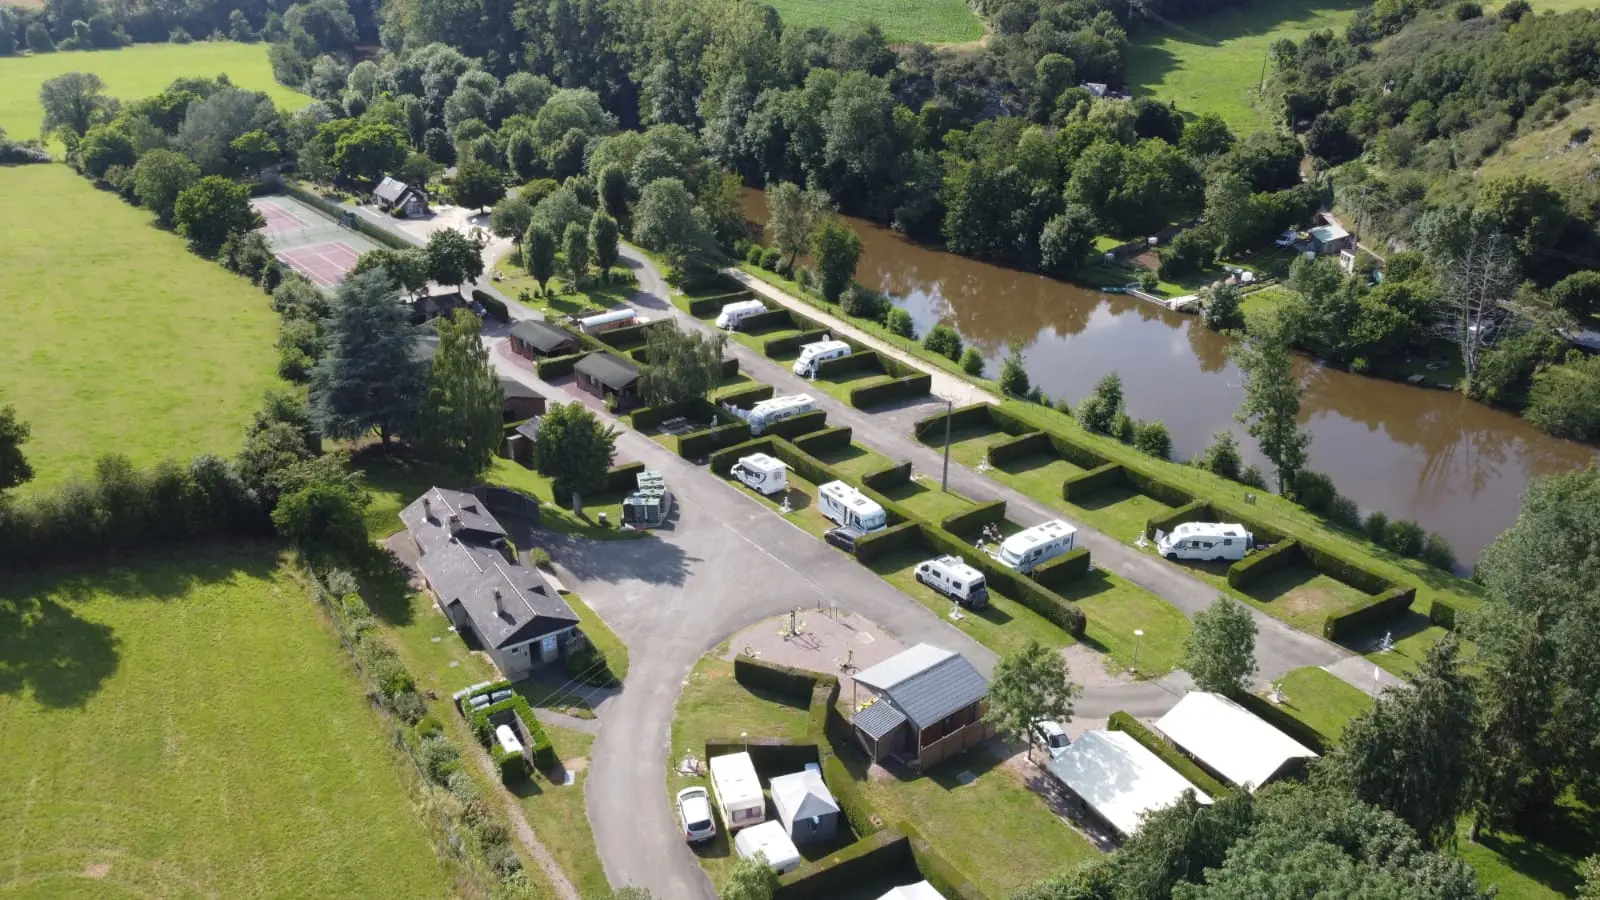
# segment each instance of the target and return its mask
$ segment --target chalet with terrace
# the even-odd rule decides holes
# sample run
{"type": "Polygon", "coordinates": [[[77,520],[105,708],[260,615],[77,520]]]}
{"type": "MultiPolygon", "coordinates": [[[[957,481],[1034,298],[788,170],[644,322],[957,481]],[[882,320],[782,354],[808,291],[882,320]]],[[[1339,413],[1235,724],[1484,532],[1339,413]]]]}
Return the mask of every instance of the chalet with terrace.
{"type": "Polygon", "coordinates": [[[577,336],[549,322],[529,319],[518,322],[510,329],[510,347],[516,354],[528,359],[538,359],[572,354],[579,350],[579,342],[577,336]]]}
{"type": "Polygon", "coordinates": [[[618,411],[630,410],[640,402],[639,383],[641,372],[636,366],[620,357],[604,352],[594,352],[584,357],[575,366],[576,383],[579,388],[595,396],[611,402],[618,411]]]}
{"type": "Polygon", "coordinates": [[[853,676],[855,684],[872,692],[877,699],[855,713],[851,724],[859,742],[876,763],[898,757],[925,769],[993,736],[994,728],[983,720],[987,707],[988,682],[962,655],[924,642],[853,676]]]}
{"type": "Polygon", "coordinates": [[[504,529],[478,498],[469,493],[433,487],[402,510],[400,517],[418,553],[416,564],[441,610],[461,635],[472,634],[508,680],[524,679],[537,668],[570,654],[582,638],[574,611],[537,570],[514,563],[504,529]]]}

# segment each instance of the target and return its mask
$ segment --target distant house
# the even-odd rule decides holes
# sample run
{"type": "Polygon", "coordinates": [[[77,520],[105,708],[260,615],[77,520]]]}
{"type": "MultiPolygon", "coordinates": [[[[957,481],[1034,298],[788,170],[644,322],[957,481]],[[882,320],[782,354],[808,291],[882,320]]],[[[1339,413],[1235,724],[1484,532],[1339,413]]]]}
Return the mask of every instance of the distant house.
{"type": "Polygon", "coordinates": [[[537,570],[510,562],[505,529],[473,494],[433,487],[402,510],[400,517],[418,553],[416,568],[423,575],[439,607],[460,634],[472,633],[507,679],[524,679],[540,666],[565,656],[581,638],[576,614],[537,570]]]}
{"type": "Polygon", "coordinates": [[[586,356],[577,363],[575,369],[576,382],[579,388],[597,397],[613,398],[617,410],[628,410],[639,403],[638,383],[641,376],[640,370],[631,363],[615,355],[604,352],[595,352],[586,356]]]}
{"type": "Polygon", "coordinates": [[[1337,223],[1330,223],[1310,229],[1309,234],[1310,249],[1319,255],[1336,255],[1343,251],[1354,249],[1354,242],[1350,233],[1337,223]]]}
{"type": "Polygon", "coordinates": [[[517,355],[530,359],[535,359],[566,355],[577,352],[579,344],[577,336],[544,320],[522,320],[510,329],[510,346],[517,355]]]}
{"type": "Polygon", "coordinates": [[[1253,791],[1279,778],[1297,771],[1318,755],[1233,701],[1220,694],[1194,691],[1189,693],[1155,724],[1156,728],[1205,770],[1233,785],[1253,791]]]}
{"type": "Polygon", "coordinates": [[[991,737],[994,729],[982,719],[987,707],[988,682],[963,656],[924,642],[855,675],[855,684],[876,694],[876,700],[855,714],[851,723],[858,740],[874,761],[881,762],[892,757],[906,758],[925,768],[991,737]]]}
{"type": "Polygon", "coordinates": [[[420,190],[390,177],[385,177],[373,191],[373,199],[382,210],[406,217],[424,216],[429,210],[426,195],[420,190]]]}
{"type": "Polygon", "coordinates": [[[804,771],[771,778],[770,793],[778,819],[796,845],[832,840],[836,833],[840,807],[824,782],[818,768],[809,765],[804,771]]]}
{"type": "Polygon", "coordinates": [[[1124,100],[1131,99],[1131,95],[1125,92],[1115,90],[1103,83],[1083,82],[1079,85],[1090,93],[1091,97],[1105,99],[1124,100]]]}
{"type": "Polygon", "coordinates": [[[1211,804],[1211,798],[1198,790],[1152,752],[1124,732],[1116,731],[1089,731],[1048,761],[1047,769],[1070,793],[1087,813],[1128,838],[1139,831],[1143,816],[1177,802],[1185,791],[1193,791],[1200,803],[1211,804]]]}

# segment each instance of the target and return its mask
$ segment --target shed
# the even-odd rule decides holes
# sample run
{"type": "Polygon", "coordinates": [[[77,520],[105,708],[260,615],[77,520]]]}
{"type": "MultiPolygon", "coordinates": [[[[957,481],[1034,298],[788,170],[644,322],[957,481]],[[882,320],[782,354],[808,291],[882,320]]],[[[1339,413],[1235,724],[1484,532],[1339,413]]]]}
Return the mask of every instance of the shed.
{"type": "Polygon", "coordinates": [[[851,721],[859,741],[876,762],[899,754],[926,768],[993,735],[993,728],[983,720],[988,682],[962,655],[924,642],[855,675],[854,683],[873,692],[877,700],[855,714],[851,721]]]}
{"type": "Polygon", "coordinates": [[[779,822],[765,822],[739,832],[734,839],[735,848],[741,858],[751,858],[760,853],[769,865],[781,875],[798,867],[802,861],[798,850],[779,822]]]}
{"type": "Polygon", "coordinates": [[[1185,791],[1194,791],[1199,802],[1210,804],[1212,798],[1197,790],[1176,771],[1126,733],[1118,731],[1089,731],[1049,760],[1047,769],[1058,781],[1082,802],[1089,812],[1125,837],[1138,833],[1143,815],[1166,807],[1179,800],[1185,791]]]}
{"type": "Polygon", "coordinates": [[[913,884],[896,887],[881,896],[877,900],[946,900],[928,881],[924,880],[913,884]]]}
{"type": "Polygon", "coordinates": [[[773,778],[770,782],[772,800],[779,821],[796,845],[829,840],[835,836],[840,808],[822,778],[819,767],[808,765],[803,771],[773,778]]]}
{"type": "Polygon", "coordinates": [[[638,368],[626,360],[607,352],[594,352],[578,361],[575,367],[576,382],[580,389],[597,397],[613,400],[616,410],[628,409],[639,403],[638,382],[641,374],[638,368]]]}
{"type": "Polygon", "coordinates": [[[502,418],[505,423],[521,422],[545,414],[547,399],[537,391],[516,379],[502,376],[499,380],[502,394],[502,418]]]}
{"type": "Polygon", "coordinates": [[[766,817],[766,801],[751,757],[748,751],[709,758],[708,768],[714,797],[725,826],[730,831],[762,822],[766,817]]]}
{"type": "Polygon", "coordinates": [[[426,196],[422,191],[405,183],[391,177],[384,177],[373,191],[373,200],[386,212],[398,212],[405,216],[415,216],[426,215],[428,211],[426,196]]]}
{"type": "Polygon", "coordinates": [[[1155,723],[1155,727],[1204,768],[1232,784],[1252,791],[1303,766],[1306,760],[1316,758],[1317,754],[1221,694],[1191,691],[1164,716],[1155,723]]]}
{"type": "Polygon", "coordinates": [[[510,329],[510,345],[514,353],[525,358],[534,359],[566,355],[577,352],[579,345],[577,336],[548,322],[537,320],[522,320],[510,329]]]}
{"type": "Polygon", "coordinates": [[[1319,254],[1326,255],[1336,254],[1343,250],[1349,249],[1353,244],[1350,233],[1337,223],[1331,223],[1312,228],[1309,233],[1312,249],[1319,254]]]}

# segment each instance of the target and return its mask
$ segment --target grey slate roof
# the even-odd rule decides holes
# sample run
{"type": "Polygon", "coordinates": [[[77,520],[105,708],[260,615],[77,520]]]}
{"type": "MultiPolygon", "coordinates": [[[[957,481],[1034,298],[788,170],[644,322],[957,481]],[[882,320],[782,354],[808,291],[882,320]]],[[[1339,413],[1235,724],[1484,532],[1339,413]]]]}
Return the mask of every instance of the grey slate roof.
{"type": "Polygon", "coordinates": [[[955,712],[980,700],[987,694],[988,681],[959,654],[924,642],[855,675],[856,682],[873,690],[894,704],[916,728],[921,729],[936,723],[955,712]]]}
{"type": "Polygon", "coordinates": [[[608,353],[596,352],[585,357],[576,364],[576,370],[590,377],[601,384],[614,390],[623,390],[633,385],[641,375],[639,369],[627,361],[608,353]]]}
{"type": "Polygon", "coordinates": [[[507,377],[498,378],[504,398],[543,398],[542,394],[530,387],[515,379],[507,377]]]}
{"type": "Polygon", "coordinates": [[[373,195],[379,199],[389,203],[394,203],[400,200],[410,189],[405,183],[390,177],[385,177],[373,191],[373,195]]]}
{"type": "Polygon", "coordinates": [[[577,342],[576,336],[558,327],[541,320],[523,320],[511,328],[509,335],[543,352],[549,352],[564,345],[577,342]]]}
{"type": "Polygon", "coordinates": [[[416,565],[444,607],[460,604],[481,640],[495,649],[526,642],[577,624],[578,617],[537,570],[509,563],[497,547],[506,532],[473,495],[434,487],[405,508],[400,517],[421,551],[416,565]],[[461,529],[452,536],[451,517],[458,517],[461,529]]]}
{"type": "Polygon", "coordinates": [[[889,702],[881,700],[872,704],[854,715],[852,724],[873,740],[881,739],[906,721],[906,717],[889,702]]]}
{"type": "Polygon", "coordinates": [[[817,770],[807,769],[802,771],[772,778],[770,784],[772,799],[780,820],[791,826],[794,821],[838,813],[840,808],[817,770]]]}
{"type": "Polygon", "coordinates": [[[515,428],[516,433],[525,437],[530,441],[536,441],[538,437],[538,433],[542,417],[536,416],[525,421],[515,428]]]}

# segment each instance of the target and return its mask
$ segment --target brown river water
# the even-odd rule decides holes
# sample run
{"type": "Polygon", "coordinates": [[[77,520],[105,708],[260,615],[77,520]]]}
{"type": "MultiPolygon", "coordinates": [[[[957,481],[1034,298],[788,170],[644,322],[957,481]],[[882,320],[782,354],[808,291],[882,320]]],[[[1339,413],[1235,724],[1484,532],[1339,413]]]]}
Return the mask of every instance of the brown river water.
{"type": "MultiPolygon", "coordinates": [[[[911,312],[919,337],[939,321],[950,325],[988,357],[987,372],[997,372],[1009,341],[1020,340],[1030,377],[1049,397],[1077,404],[1108,371],[1121,374],[1129,414],[1139,419],[1160,419],[1172,433],[1175,458],[1186,459],[1202,451],[1218,430],[1233,429],[1249,460],[1268,468],[1233,416],[1242,398],[1240,372],[1227,359],[1228,339],[1203,327],[1196,316],[1174,313],[1137,298],[1102,293],[921,246],[883,227],[850,218],[865,247],[856,277],[911,312]]],[[[1378,508],[1392,517],[1412,519],[1447,538],[1465,565],[1514,520],[1524,488],[1533,477],[1579,468],[1599,458],[1594,448],[1545,434],[1514,415],[1471,401],[1460,394],[1360,376],[1303,360],[1307,387],[1300,419],[1311,434],[1310,462],[1367,512],[1378,508]]],[[[766,218],[762,193],[750,190],[745,195],[745,215],[757,224],[766,218]]]]}

